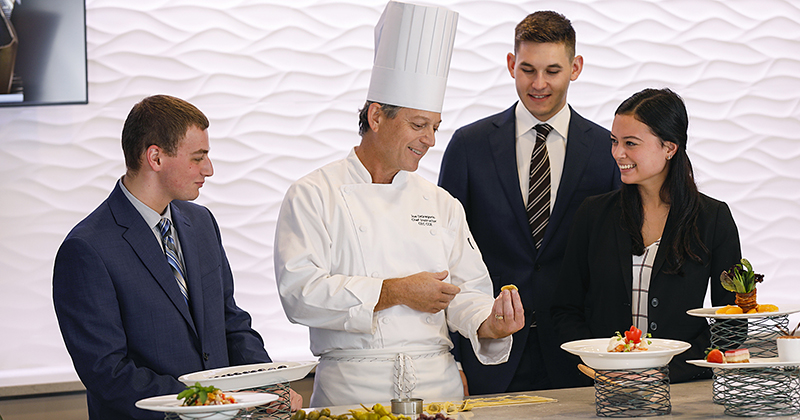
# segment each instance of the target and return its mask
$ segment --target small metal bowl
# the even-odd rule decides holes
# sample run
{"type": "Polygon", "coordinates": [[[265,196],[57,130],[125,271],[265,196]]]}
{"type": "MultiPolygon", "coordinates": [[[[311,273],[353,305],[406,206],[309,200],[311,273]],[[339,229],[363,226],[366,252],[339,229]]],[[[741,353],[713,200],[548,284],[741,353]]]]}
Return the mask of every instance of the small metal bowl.
{"type": "Polygon", "coordinates": [[[419,398],[405,398],[401,399],[391,399],[391,412],[394,414],[399,414],[411,416],[417,416],[423,413],[423,400],[419,398]]]}

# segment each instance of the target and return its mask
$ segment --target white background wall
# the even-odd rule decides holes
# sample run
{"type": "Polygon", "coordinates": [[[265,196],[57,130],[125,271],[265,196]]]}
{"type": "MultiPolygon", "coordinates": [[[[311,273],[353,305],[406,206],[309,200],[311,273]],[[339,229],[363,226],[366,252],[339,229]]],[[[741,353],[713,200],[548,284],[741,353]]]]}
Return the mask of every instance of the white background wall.
{"type": "MultiPolygon", "coordinates": [[[[356,111],[365,98],[372,58],[373,28],[386,2],[382,0],[325,1],[301,0],[181,0],[159,1],[87,0],[89,105],[0,109],[0,386],[70,380],[76,378],[60,336],[51,303],[51,275],[54,253],[69,229],[105,199],[124,169],[119,137],[124,117],[135,102],[150,94],[165,93],[181,97],[199,106],[210,117],[211,157],[217,171],[202,190],[198,202],[211,208],[219,222],[236,280],[238,303],[252,314],[274,360],[310,360],[306,328],[289,324],[281,310],[274,283],[272,249],[275,220],[287,185],[314,168],[344,156],[358,140],[356,111]]],[[[585,57],[585,71],[570,89],[570,103],[585,116],[609,128],[617,104],[644,87],[671,87],[685,98],[691,119],[689,151],[703,192],[730,203],[743,241],[743,253],[767,279],[759,288],[760,302],[800,307],[796,276],[800,261],[800,75],[800,10],[793,0],[675,0],[661,1],[623,0],[493,1],[445,0],[437,2],[461,13],[438,145],[423,161],[420,173],[435,182],[442,152],[455,128],[508,107],[516,100],[512,80],[505,69],[505,54],[512,50],[513,28],[527,13],[542,9],[558,10],[571,18],[578,33],[578,53],[585,57]]]]}

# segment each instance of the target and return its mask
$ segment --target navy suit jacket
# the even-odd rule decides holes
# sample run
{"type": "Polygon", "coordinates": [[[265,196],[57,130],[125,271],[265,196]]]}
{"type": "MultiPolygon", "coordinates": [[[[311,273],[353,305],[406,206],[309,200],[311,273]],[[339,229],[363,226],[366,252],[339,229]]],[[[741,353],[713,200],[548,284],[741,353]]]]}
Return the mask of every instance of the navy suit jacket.
{"type": "MultiPolygon", "coordinates": [[[[631,236],[622,229],[621,220],[620,191],[586,199],[576,214],[566,253],[561,279],[556,292],[552,313],[561,341],[595,338],[610,338],[617,332],[629,328],[632,322],[631,307],[633,280],[631,236]]],[[[724,290],[718,277],[721,273],[740,261],[741,255],[738,231],[728,206],[724,203],[701,194],[697,226],[699,238],[709,251],[706,255],[697,247],[693,250],[704,259],[702,264],[688,259],[684,262],[681,274],[670,274],[666,256],[675,241],[676,216],[670,211],[653,265],[648,294],[648,328],[653,337],[688,341],[692,346],[689,350],[674,357],[669,365],[671,382],[679,382],[700,378],[711,378],[711,370],[688,364],[686,360],[703,359],[705,350],[711,345],[709,325],[705,319],[688,315],[685,311],[703,307],[706,291],[710,286],[712,306],[722,306],[734,303],[735,294],[724,290]]]]}
{"type": "Polygon", "coordinates": [[[526,314],[526,322],[530,325],[535,313],[536,328],[526,327],[514,334],[511,354],[507,363],[494,366],[481,365],[465,338],[453,334],[456,359],[460,361],[467,376],[471,395],[506,392],[524,351],[536,351],[542,353],[552,385],[557,388],[583,385],[576,367],[578,362],[560,348],[550,316],[550,307],[558,278],[569,229],[575,212],[586,197],[617,189],[621,183],[618,168],[610,153],[610,132],[587,120],[570,108],[571,112],[563,173],[541,247],[537,252],[528,222],[517,171],[515,112],[514,107],[461,128],[455,132],[444,154],[438,183],[463,203],[471,231],[483,256],[498,295],[503,284],[517,284],[526,314]],[[525,349],[530,332],[539,334],[540,349],[525,349]]]}
{"type": "Polygon", "coordinates": [[[142,217],[117,185],[108,198],[69,233],[56,255],[53,279],[53,300],[62,335],[77,372],[86,389],[90,419],[100,420],[140,418],[164,419],[163,413],[141,410],[133,406],[137,400],[153,396],[178,393],[186,387],[176,379],[182,374],[214,368],[270,361],[260,335],[252,329],[250,316],[234,303],[232,274],[222,245],[218,225],[207,208],[187,202],[174,201],[170,204],[173,222],[181,245],[190,305],[186,304],[157,239],[142,217]]]}

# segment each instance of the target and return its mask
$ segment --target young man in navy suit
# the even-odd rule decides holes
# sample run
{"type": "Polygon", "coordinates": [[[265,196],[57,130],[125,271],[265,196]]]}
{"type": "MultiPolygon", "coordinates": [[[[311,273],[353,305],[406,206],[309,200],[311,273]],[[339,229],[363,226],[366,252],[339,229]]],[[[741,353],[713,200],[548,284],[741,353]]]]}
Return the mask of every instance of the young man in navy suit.
{"type": "MultiPolygon", "coordinates": [[[[197,198],[206,177],[214,173],[209,157],[208,118],[199,110],[184,100],[164,95],[147,97],[134,106],[127,118],[121,135],[127,170],[107,199],[68,234],[56,256],[53,279],[53,300],[62,335],[76,370],[87,391],[87,402],[90,419],[164,419],[163,413],[138,409],[134,405],[137,400],[154,396],[180,393],[186,386],[176,379],[183,374],[215,368],[270,361],[262,339],[252,328],[250,315],[236,305],[233,295],[233,278],[221,241],[218,225],[208,208],[188,202],[197,198]]],[[[303,400],[291,390],[292,406],[299,408],[303,400]]]]}
{"type": "Polygon", "coordinates": [[[459,336],[454,337],[456,358],[461,364],[466,393],[483,394],[567,387],[585,385],[576,368],[576,361],[559,348],[550,314],[550,306],[558,277],[573,215],[584,198],[616,189],[620,184],[619,170],[611,155],[609,131],[582,117],[567,104],[567,92],[570,82],[577,79],[583,69],[583,58],[575,53],[575,33],[570,21],[560,14],[550,11],[539,11],[528,16],[516,26],[514,52],[507,55],[507,66],[520,100],[509,109],[461,128],[455,132],[443,156],[439,184],[459,200],[465,208],[469,225],[491,275],[496,295],[504,284],[514,284],[518,286],[529,325],[513,335],[514,340],[509,362],[489,367],[477,362],[470,346],[459,336]],[[541,131],[539,157],[531,164],[537,140],[537,131],[541,131]],[[534,201],[541,202],[540,210],[531,212],[526,206],[534,207],[534,201]],[[534,127],[546,123],[543,130],[534,127]],[[531,177],[531,165],[537,174],[531,177]]]}

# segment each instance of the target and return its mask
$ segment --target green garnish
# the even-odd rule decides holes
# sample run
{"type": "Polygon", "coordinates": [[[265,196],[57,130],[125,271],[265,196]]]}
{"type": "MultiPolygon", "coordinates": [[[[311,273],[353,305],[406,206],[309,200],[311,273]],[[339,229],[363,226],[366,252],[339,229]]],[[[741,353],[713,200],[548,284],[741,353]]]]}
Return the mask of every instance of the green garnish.
{"type": "Polygon", "coordinates": [[[720,278],[723,288],[729,291],[737,293],[751,293],[755,288],[757,283],[763,282],[764,275],[755,273],[750,262],[746,259],[742,258],[740,263],[735,265],[728,270],[721,273],[720,278]]]}
{"type": "Polygon", "coordinates": [[[198,382],[193,385],[188,387],[180,393],[178,394],[177,399],[184,399],[182,406],[189,406],[196,405],[195,403],[199,401],[199,405],[203,405],[207,402],[208,394],[215,393],[218,389],[212,385],[204,387],[198,382]]]}

